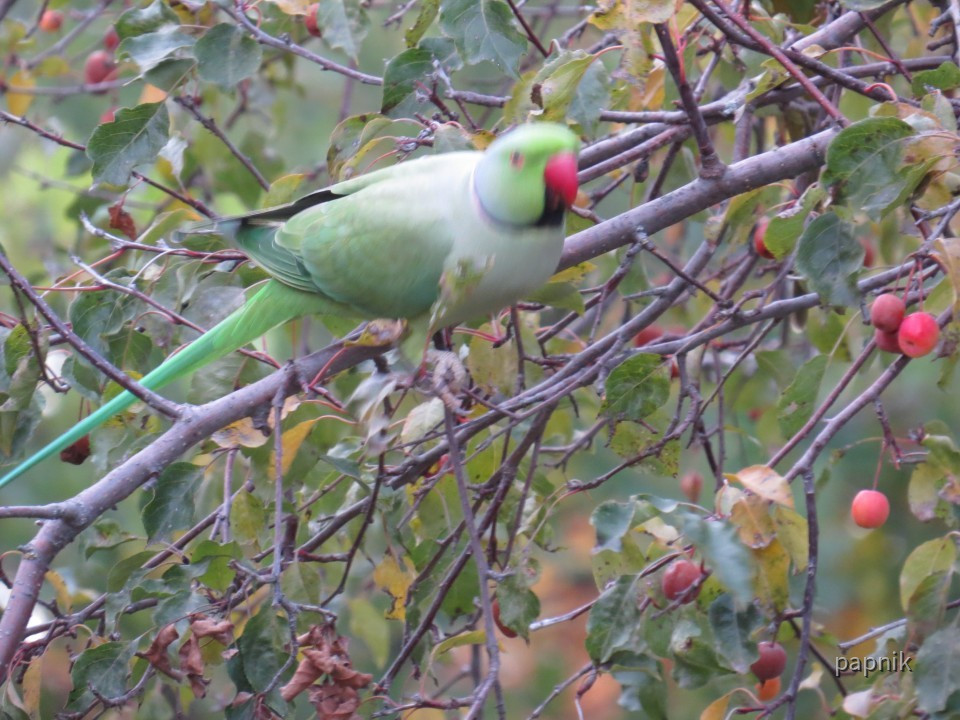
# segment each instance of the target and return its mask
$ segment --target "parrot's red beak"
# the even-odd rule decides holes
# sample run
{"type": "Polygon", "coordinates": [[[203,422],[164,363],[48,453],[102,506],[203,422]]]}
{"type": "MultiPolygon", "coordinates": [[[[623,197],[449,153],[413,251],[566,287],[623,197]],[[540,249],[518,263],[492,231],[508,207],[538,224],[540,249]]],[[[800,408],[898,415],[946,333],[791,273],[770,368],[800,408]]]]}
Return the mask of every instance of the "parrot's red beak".
{"type": "Polygon", "coordinates": [[[572,206],[576,198],[578,190],[577,167],[577,158],[574,153],[568,152],[555,155],[547,161],[544,172],[544,181],[548,191],[563,200],[567,207],[572,206]]]}

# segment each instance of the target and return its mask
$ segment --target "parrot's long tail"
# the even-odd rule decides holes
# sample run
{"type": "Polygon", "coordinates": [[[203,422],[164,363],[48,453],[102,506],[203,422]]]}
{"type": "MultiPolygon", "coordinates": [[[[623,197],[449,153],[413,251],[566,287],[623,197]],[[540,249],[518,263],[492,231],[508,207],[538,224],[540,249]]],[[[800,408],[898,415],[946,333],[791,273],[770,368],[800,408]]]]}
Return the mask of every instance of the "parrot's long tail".
{"type": "MultiPolygon", "coordinates": [[[[142,386],[155,390],[245,345],[275,327],[292,319],[309,314],[330,312],[335,309],[334,303],[321,295],[293,289],[275,280],[271,280],[240,308],[177,354],[170,357],[139,381],[142,386]]],[[[82,421],[0,477],[0,487],[4,486],[50,456],[66,448],[135,402],[137,398],[125,390],[102,406],[82,421]]]]}

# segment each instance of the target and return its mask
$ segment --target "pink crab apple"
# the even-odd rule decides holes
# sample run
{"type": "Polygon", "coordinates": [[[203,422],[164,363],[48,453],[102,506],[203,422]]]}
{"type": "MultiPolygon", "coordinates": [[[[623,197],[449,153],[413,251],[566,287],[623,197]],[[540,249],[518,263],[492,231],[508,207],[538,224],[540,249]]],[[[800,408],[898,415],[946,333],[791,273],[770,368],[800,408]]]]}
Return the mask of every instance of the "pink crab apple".
{"type": "Polygon", "coordinates": [[[924,312],[915,312],[905,317],[900,325],[898,332],[898,343],[901,351],[906,355],[912,358],[922,357],[930,353],[937,345],[939,338],[940,330],[935,318],[931,314],[924,312]]]}
{"type": "Polygon", "coordinates": [[[851,517],[858,526],[871,529],[881,527],[888,518],[890,511],[890,506],[887,498],[882,492],[875,490],[861,490],[854,498],[851,505],[851,517]]]}
{"type": "Polygon", "coordinates": [[[878,296],[871,305],[870,320],[874,327],[881,331],[888,333],[897,333],[906,313],[906,305],[900,297],[892,293],[885,293],[878,296]]]}
{"type": "Polygon", "coordinates": [[[700,567],[695,563],[683,558],[672,563],[661,576],[661,586],[664,594],[671,602],[682,598],[681,602],[685,604],[695,600],[701,588],[697,587],[695,591],[690,591],[691,586],[698,582],[702,574],[700,567]]]}

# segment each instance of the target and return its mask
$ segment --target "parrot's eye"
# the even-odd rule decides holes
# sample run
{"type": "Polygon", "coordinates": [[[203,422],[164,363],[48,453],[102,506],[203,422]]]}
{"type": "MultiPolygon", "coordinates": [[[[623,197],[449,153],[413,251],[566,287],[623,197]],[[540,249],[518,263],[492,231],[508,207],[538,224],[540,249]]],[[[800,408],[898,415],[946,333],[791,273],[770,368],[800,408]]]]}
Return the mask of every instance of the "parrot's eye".
{"type": "Polygon", "coordinates": [[[516,152],[511,153],[509,160],[512,167],[518,170],[522,168],[524,164],[524,156],[519,153],[515,151],[516,152]]]}

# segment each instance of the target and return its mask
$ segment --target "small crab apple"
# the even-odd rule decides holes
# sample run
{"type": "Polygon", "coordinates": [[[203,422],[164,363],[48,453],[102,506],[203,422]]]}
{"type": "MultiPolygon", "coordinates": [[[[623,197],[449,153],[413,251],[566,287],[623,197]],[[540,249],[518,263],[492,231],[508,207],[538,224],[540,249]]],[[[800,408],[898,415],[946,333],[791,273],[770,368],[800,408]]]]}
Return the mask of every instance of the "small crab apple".
{"type": "Polygon", "coordinates": [[[875,490],[861,490],[855,497],[851,505],[851,517],[858,526],[865,528],[877,528],[883,525],[889,516],[890,508],[888,499],[882,492],[875,490]]]}
{"type": "Polygon", "coordinates": [[[661,578],[661,585],[664,595],[671,601],[679,600],[685,604],[695,600],[700,590],[699,584],[692,592],[691,587],[698,583],[702,575],[700,567],[696,563],[683,559],[675,561],[666,569],[661,578]]]}
{"type": "Polygon", "coordinates": [[[898,354],[901,352],[899,344],[898,335],[896,332],[887,332],[877,329],[874,333],[874,339],[878,348],[884,351],[898,354]]]}
{"type": "Polygon", "coordinates": [[[871,305],[870,314],[870,320],[874,327],[881,331],[888,333],[896,333],[900,327],[906,311],[906,305],[900,297],[892,293],[883,293],[877,297],[871,305]]]}
{"type": "Polygon", "coordinates": [[[780,644],[774,641],[761,641],[757,646],[759,657],[749,668],[761,683],[779,677],[785,669],[787,657],[786,652],[780,644]]]}
{"type": "Polygon", "coordinates": [[[872,242],[866,239],[861,239],[860,242],[864,250],[863,266],[870,269],[875,263],[876,253],[872,242]]]}
{"type": "Polygon", "coordinates": [[[898,331],[898,341],[900,349],[904,354],[912,358],[916,358],[929,354],[936,346],[938,342],[940,331],[935,318],[931,314],[924,312],[916,312],[904,317],[898,331]]]}
{"type": "Polygon", "coordinates": [[[42,31],[51,33],[59,30],[63,21],[63,15],[60,11],[54,10],[46,10],[42,15],[38,24],[42,31]]]}
{"type": "Polygon", "coordinates": [[[307,13],[304,19],[304,24],[309,34],[320,38],[322,34],[318,25],[317,17],[318,13],[319,5],[317,2],[308,7],[307,13]]]}
{"type": "Polygon", "coordinates": [[[115,120],[115,115],[117,108],[112,107],[102,113],[99,120],[100,124],[110,123],[115,120]]]}
{"type": "Polygon", "coordinates": [[[680,487],[685,496],[693,503],[697,502],[701,493],[703,484],[703,478],[700,473],[694,471],[684,474],[680,481],[680,487]]]}
{"type": "Polygon", "coordinates": [[[768,217],[762,217],[757,221],[754,232],[753,237],[754,248],[759,256],[769,259],[775,259],[774,255],[768,248],[765,242],[765,237],[770,221],[768,217]]]}
{"type": "Polygon", "coordinates": [[[96,84],[112,80],[116,77],[116,66],[110,53],[104,50],[96,50],[87,57],[84,68],[84,74],[85,82],[89,84],[96,84]]]}
{"type": "Polygon", "coordinates": [[[652,324],[642,329],[634,336],[633,341],[634,347],[641,347],[651,343],[663,336],[664,330],[659,324],[652,324]]]}
{"type": "Polygon", "coordinates": [[[119,36],[115,27],[111,26],[104,35],[103,40],[103,46],[107,51],[112,52],[116,50],[120,42],[119,36]]]}

